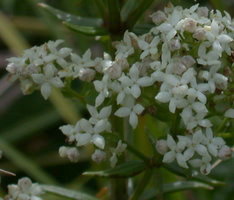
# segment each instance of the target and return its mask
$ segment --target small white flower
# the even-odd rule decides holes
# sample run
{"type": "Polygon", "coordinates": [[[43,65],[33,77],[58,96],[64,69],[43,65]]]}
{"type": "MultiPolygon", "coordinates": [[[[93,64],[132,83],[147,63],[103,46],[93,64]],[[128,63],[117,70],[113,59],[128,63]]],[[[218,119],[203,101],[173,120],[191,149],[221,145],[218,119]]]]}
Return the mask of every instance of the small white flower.
{"type": "Polygon", "coordinates": [[[234,118],[234,109],[231,108],[227,110],[224,114],[225,117],[230,118],[234,118]]]}

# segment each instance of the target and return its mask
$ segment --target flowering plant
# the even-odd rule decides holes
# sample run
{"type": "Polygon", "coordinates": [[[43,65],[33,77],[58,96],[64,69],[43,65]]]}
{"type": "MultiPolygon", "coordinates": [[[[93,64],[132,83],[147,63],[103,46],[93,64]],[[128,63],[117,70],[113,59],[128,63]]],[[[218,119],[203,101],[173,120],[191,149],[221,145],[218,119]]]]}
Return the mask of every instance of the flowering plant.
{"type": "MultiPolygon", "coordinates": [[[[152,175],[160,168],[165,168],[175,173],[181,172],[182,176],[188,176],[199,181],[195,182],[191,180],[172,184],[172,192],[182,185],[191,184],[191,188],[201,187],[210,188],[209,184],[202,183],[205,178],[218,163],[232,156],[232,150],[219,135],[223,131],[231,128],[231,123],[234,116],[233,101],[232,97],[233,73],[234,23],[228,13],[201,7],[197,4],[189,8],[184,8],[170,4],[162,11],[157,11],[150,15],[153,25],[144,34],[140,33],[129,24],[123,28],[124,23],[135,22],[135,16],[130,12],[128,18],[121,17],[118,8],[118,1],[113,1],[117,5],[109,6],[109,12],[113,12],[113,16],[109,15],[110,23],[105,26],[94,25],[90,33],[104,37],[109,33],[114,48],[108,52],[104,52],[102,57],[94,57],[89,49],[81,56],[77,54],[70,48],[62,47],[63,40],[50,41],[40,46],[36,46],[26,50],[21,57],[9,58],[7,69],[11,80],[19,80],[23,94],[29,94],[36,90],[40,91],[44,99],[48,99],[54,88],[60,89],[63,93],[77,98],[80,103],[85,105],[89,113],[89,117],[80,119],[74,124],[63,125],[59,128],[67,139],[67,144],[60,147],[59,152],[60,156],[68,159],[72,162],[78,162],[84,151],[91,147],[90,159],[97,163],[105,162],[109,169],[101,171],[84,172],[84,175],[92,175],[116,178],[117,185],[110,187],[110,199],[151,199],[158,195],[156,190],[151,193],[144,190],[152,175]],[[149,155],[138,149],[134,139],[136,132],[140,133],[152,147],[152,153],[149,155]],[[91,97],[86,94],[74,89],[72,83],[78,80],[96,95],[91,97]],[[151,122],[162,123],[165,128],[159,133],[154,133],[154,129],[146,126],[151,122]],[[145,173],[141,182],[130,179],[143,172],[145,173]],[[215,120],[222,121],[221,125],[217,126],[215,120]],[[115,41],[122,36],[121,40],[115,41]],[[143,125],[144,120],[148,121],[143,125]]],[[[43,191],[57,190],[48,186],[33,185],[29,179],[25,178],[19,181],[18,186],[14,185],[9,186],[9,199],[39,199],[38,195],[43,191]]],[[[83,27],[69,22],[75,17],[57,10],[45,4],[40,5],[54,14],[73,30],[84,32],[83,27]]],[[[87,195],[84,199],[96,199],[87,195]]],[[[108,19],[104,16],[102,25],[108,19]]],[[[161,192],[167,191],[167,186],[161,192]]]]}

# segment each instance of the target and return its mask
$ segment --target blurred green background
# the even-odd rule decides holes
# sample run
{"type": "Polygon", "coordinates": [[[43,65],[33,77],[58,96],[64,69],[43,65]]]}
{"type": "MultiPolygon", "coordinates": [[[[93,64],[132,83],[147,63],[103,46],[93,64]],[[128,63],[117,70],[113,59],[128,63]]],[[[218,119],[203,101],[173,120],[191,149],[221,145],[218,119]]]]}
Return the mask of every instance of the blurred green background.
{"type": "MultiPolygon", "coordinates": [[[[59,126],[68,123],[73,123],[81,116],[86,115],[84,107],[78,102],[74,100],[69,100],[61,96],[60,93],[55,93],[50,100],[44,101],[38,91],[29,96],[23,96],[17,83],[9,83],[5,68],[7,64],[6,58],[19,54],[24,48],[41,44],[49,40],[64,39],[67,46],[72,48],[79,53],[83,53],[86,49],[91,47],[94,56],[101,55],[104,47],[93,37],[72,32],[66,28],[54,17],[37,6],[37,2],[43,2],[62,10],[76,15],[92,17],[100,17],[98,10],[95,5],[95,0],[47,0],[43,1],[33,0],[0,0],[0,149],[4,151],[4,156],[0,163],[0,168],[8,170],[17,174],[17,177],[1,176],[0,191],[1,196],[5,194],[7,184],[17,182],[17,179],[23,176],[28,176],[37,182],[51,184],[56,184],[79,190],[84,190],[95,194],[100,193],[100,189],[106,185],[107,180],[80,176],[84,170],[98,169],[100,167],[90,163],[87,155],[83,155],[79,164],[73,164],[65,159],[61,159],[58,155],[58,148],[64,144],[65,138],[58,129],[59,126]]],[[[180,192],[166,195],[165,199],[181,200],[185,199],[196,200],[215,200],[226,199],[232,200],[234,195],[234,159],[226,161],[220,165],[209,175],[225,182],[226,185],[218,187],[211,191],[201,190],[180,192]]],[[[234,0],[205,0],[201,1],[185,0],[173,0],[173,4],[188,7],[196,3],[216,9],[226,10],[234,17],[234,0]]],[[[164,7],[169,1],[156,0],[142,18],[140,22],[149,21],[148,15],[153,12],[164,7]]],[[[162,171],[165,182],[180,179],[168,172],[162,171]]],[[[47,196],[47,199],[56,199],[53,197],[47,196]]]]}

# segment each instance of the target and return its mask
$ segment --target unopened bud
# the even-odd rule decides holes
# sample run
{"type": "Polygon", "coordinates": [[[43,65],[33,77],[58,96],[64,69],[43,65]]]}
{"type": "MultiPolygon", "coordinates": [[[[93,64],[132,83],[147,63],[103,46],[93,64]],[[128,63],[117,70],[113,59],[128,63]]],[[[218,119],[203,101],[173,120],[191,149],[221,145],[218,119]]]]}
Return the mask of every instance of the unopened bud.
{"type": "Polygon", "coordinates": [[[18,184],[18,185],[21,189],[21,190],[25,192],[25,191],[29,190],[29,189],[32,185],[32,181],[28,178],[27,177],[19,179],[18,184]]]}
{"type": "Polygon", "coordinates": [[[225,145],[219,150],[218,155],[218,157],[223,160],[230,158],[232,156],[232,152],[231,148],[225,145]]]}
{"type": "Polygon", "coordinates": [[[156,149],[158,152],[159,153],[163,155],[168,151],[168,148],[166,140],[160,139],[162,140],[158,140],[156,143],[156,149]]]}
{"type": "Polygon", "coordinates": [[[194,20],[190,18],[186,18],[183,22],[182,28],[186,31],[193,33],[196,29],[197,27],[197,22],[194,20]]]}
{"type": "Polygon", "coordinates": [[[209,11],[207,7],[198,7],[197,12],[197,14],[201,17],[208,17],[209,11]]]}
{"type": "Polygon", "coordinates": [[[164,12],[160,11],[156,11],[158,12],[153,13],[151,16],[153,22],[157,25],[165,21],[166,21],[167,18],[164,12]]]}
{"type": "Polygon", "coordinates": [[[190,67],[196,63],[195,59],[191,56],[187,55],[188,56],[183,56],[181,60],[182,64],[184,64],[186,67],[190,67]]]}
{"type": "Polygon", "coordinates": [[[172,51],[174,51],[180,49],[181,47],[180,41],[177,39],[173,39],[175,40],[171,40],[169,44],[171,52],[172,51]]]}
{"type": "Polygon", "coordinates": [[[105,152],[98,149],[96,149],[94,153],[92,155],[92,160],[95,162],[99,163],[103,161],[103,159],[104,161],[106,157],[106,153],[105,152]]]}
{"type": "Polygon", "coordinates": [[[198,40],[201,41],[201,40],[205,40],[206,38],[206,32],[203,28],[199,28],[195,30],[193,34],[193,37],[198,40]]]}
{"type": "Polygon", "coordinates": [[[94,70],[87,68],[82,68],[79,72],[79,76],[78,74],[79,79],[83,81],[90,82],[94,79],[95,75],[96,74],[94,70]]]}
{"type": "Polygon", "coordinates": [[[76,149],[78,148],[72,147],[74,148],[69,148],[67,151],[67,155],[68,159],[72,162],[78,162],[79,158],[80,155],[78,150],[76,149]]]}

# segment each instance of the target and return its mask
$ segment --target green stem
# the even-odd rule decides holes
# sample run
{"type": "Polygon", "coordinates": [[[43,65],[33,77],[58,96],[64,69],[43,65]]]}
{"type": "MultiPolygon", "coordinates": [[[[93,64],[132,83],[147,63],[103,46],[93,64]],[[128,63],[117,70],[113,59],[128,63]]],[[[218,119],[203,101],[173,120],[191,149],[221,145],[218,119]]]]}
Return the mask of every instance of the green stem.
{"type": "Polygon", "coordinates": [[[145,173],[142,179],[136,188],[135,192],[134,192],[130,198],[130,200],[138,200],[140,196],[146,187],[151,178],[152,174],[152,170],[150,169],[148,169],[145,173]]]}
{"type": "Polygon", "coordinates": [[[148,164],[150,161],[150,159],[146,157],[146,156],[137,150],[131,145],[126,141],[122,141],[127,144],[127,149],[137,157],[144,161],[148,164]]]}
{"type": "Polygon", "coordinates": [[[217,129],[217,133],[220,133],[222,131],[228,120],[229,119],[225,117],[217,129]]]}
{"type": "Polygon", "coordinates": [[[86,104],[86,102],[83,96],[81,95],[76,91],[69,87],[68,87],[64,89],[65,93],[66,93],[75,98],[82,102],[85,106],[86,104]]]}
{"type": "Polygon", "coordinates": [[[38,167],[36,163],[26,157],[16,149],[10,144],[1,138],[0,141],[0,148],[4,153],[5,156],[10,160],[17,166],[23,170],[26,173],[34,178],[38,182],[40,182],[50,184],[56,184],[56,181],[48,174],[39,167],[38,167]]]}
{"type": "Polygon", "coordinates": [[[121,34],[121,24],[120,13],[120,9],[119,0],[107,0],[108,2],[109,18],[110,19],[109,24],[109,29],[111,33],[111,35],[112,37],[119,34],[120,32],[121,34]]]}

